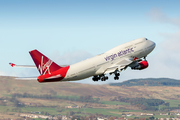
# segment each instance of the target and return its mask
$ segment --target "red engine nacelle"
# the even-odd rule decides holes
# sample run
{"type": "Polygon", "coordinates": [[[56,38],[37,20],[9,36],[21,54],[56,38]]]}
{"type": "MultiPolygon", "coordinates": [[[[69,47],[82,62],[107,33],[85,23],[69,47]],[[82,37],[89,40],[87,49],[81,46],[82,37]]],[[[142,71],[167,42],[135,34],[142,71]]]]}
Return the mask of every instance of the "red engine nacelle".
{"type": "Polygon", "coordinates": [[[136,66],[132,67],[132,69],[137,70],[141,70],[147,68],[149,65],[147,61],[140,61],[136,66]]]}

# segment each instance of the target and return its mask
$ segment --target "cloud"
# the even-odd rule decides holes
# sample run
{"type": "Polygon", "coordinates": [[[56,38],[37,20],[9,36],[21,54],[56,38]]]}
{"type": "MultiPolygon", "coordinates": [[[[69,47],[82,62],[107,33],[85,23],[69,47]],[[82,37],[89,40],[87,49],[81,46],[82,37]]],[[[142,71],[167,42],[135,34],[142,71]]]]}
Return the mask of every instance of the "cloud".
{"type": "Polygon", "coordinates": [[[175,25],[179,27],[180,27],[180,16],[174,17],[170,17],[164,13],[162,12],[163,11],[157,8],[154,8],[152,9],[151,10],[148,14],[149,14],[151,20],[157,22],[166,23],[175,25]]]}
{"type": "Polygon", "coordinates": [[[163,35],[165,39],[165,41],[158,47],[161,47],[160,52],[156,54],[155,59],[159,61],[159,65],[161,65],[161,70],[164,74],[166,76],[169,74],[170,77],[179,78],[180,78],[179,72],[180,70],[180,54],[179,50],[180,40],[180,31],[176,32],[178,33],[169,34],[165,34],[163,35]]]}
{"type": "Polygon", "coordinates": [[[163,39],[163,41],[155,47],[159,49],[159,51],[155,51],[157,52],[152,56],[151,64],[152,62],[152,69],[151,67],[152,72],[150,73],[154,74],[155,77],[168,77],[173,78],[180,79],[179,70],[180,72],[180,54],[179,50],[180,42],[180,16],[171,17],[164,13],[159,9],[153,9],[149,12],[150,18],[150,19],[154,21],[155,22],[159,22],[163,24],[167,23],[176,27],[177,29],[178,27],[177,31],[173,32],[174,33],[167,31],[169,32],[164,33],[160,33],[160,35],[163,39]]]}

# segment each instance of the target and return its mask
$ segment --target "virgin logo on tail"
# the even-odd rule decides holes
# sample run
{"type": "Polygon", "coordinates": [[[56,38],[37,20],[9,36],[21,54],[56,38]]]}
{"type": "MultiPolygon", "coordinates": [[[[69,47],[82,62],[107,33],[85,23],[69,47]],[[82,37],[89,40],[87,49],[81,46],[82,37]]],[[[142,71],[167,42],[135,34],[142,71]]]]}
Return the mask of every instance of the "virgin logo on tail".
{"type": "Polygon", "coordinates": [[[47,74],[45,73],[48,72],[46,73],[51,74],[50,67],[53,62],[50,60],[48,60],[45,64],[43,61],[43,55],[41,59],[41,64],[39,64],[38,69],[41,75],[47,74]]]}

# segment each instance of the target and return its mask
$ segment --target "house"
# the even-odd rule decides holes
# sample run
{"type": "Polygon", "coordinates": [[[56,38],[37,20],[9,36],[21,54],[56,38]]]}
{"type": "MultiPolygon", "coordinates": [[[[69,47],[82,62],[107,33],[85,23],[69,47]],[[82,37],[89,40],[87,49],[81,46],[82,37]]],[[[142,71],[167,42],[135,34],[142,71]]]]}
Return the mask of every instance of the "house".
{"type": "Polygon", "coordinates": [[[155,114],[151,113],[141,113],[141,116],[153,116],[155,114]]]}

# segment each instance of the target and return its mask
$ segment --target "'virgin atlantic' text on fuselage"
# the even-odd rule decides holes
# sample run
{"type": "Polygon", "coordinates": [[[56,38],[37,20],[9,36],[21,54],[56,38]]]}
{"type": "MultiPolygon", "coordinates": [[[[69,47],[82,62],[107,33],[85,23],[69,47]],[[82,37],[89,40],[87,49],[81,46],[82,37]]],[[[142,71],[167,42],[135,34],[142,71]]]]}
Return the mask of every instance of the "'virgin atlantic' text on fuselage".
{"type": "Polygon", "coordinates": [[[113,61],[116,57],[121,57],[122,55],[126,55],[126,54],[134,52],[133,48],[129,48],[126,50],[122,50],[117,53],[118,54],[113,54],[104,58],[106,61],[111,61],[109,60],[113,61]]]}

